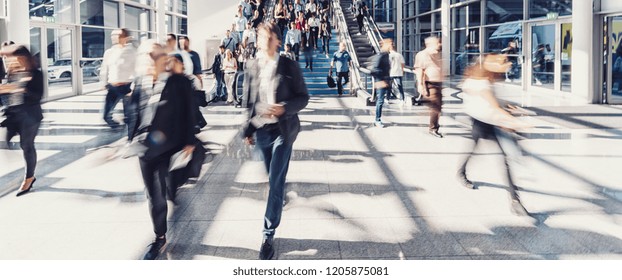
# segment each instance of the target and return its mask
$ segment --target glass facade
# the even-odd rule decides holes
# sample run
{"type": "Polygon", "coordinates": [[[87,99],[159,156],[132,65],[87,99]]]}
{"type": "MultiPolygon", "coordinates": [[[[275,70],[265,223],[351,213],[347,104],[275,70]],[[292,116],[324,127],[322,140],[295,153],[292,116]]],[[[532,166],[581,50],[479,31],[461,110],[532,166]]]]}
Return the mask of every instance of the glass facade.
{"type": "MultiPolygon", "coordinates": [[[[533,60],[536,51],[530,45],[528,53],[523,53],[523,29],[527,22],[535,22],[561,19],[572,14],[572,0],[450,0],[449,4],[450,20],[450,74],[454,77],[460,77],[468,65],[475,62],[484,53],[506,53],[513,64],[512,68],[506,75],[505,82],[513,84],[522,85],[524,58],[533,60]]],[[[430,35],[440,35],[441,25],[441,0],[403,0],[403,52],[407,65],[412,66],[414,55],[424,47],[423,40],[430,35]]],[[[555,75],[561,77],[559,82],[552,83],[548,86],[560,85],[556,90],[568,91],[570,86],[570,65],[571,45],[553,47],[554,43],[548,42],[552,54],[562,55],[556,62],[561,65],[550,64],[536,71],[532,64],[533,73],[531,83],[540,85],[540,77],[555,75]]],[[[552,33],[542,33],[536,28],[536,33],[531,29],[535,39],[529,38],[531,43],[538,38],[549,41],[557,35],[572,38],[572,31],[569,24],[556,23],[552,33]]],[[[549,54],[548,59],[555,56],[549,54]]],[[[542,78],[546,81],[551,80],[542,78]]]]}
{"type": "MultiPolygon", "coordinates": [[[[96,90],[100,90],[98,72],[104,52],[112,46],[111,37],[112,31],[117,28],[128,28],[132,37],[132,42],[136,47],[143,40],[157,37],[157,21],[164,21],[165,28],[162,32],[181,34],[187,34],[187,0],[100,0],[29,0],[29,15],[31,22],[30,35],[33,49],[39,57],[43,69],[49,73],[48,97],[53,98],[82,92],[87,93],[96,90]],[[158,2],[163,3],[165,12],[164,18],[158,20],[156,10],[158,2]],[[80,75],[75,75],[78,69],[82,70],[80,75]]],[[[0,0],[0,7],[4,7],[5,0],[0,0]]]]}

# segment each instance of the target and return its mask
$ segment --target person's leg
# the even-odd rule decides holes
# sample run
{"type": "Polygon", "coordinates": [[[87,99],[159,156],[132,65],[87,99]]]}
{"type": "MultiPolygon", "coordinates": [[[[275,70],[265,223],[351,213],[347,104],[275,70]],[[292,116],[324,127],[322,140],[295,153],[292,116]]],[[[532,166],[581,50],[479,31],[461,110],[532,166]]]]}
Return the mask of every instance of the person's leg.
{"type": "Polygon", "coordinates": [[[119,100],[117,90],[118,92],[118,88],[111,85],[108,85],[108,90],[105,99],[104,111],[103,118],[106,123],[112,127],[116,127],[120,124],[118,123],[112,119],[112,112],[113,110],[116,106],[119,100]]]}
{"type": "Polygon", "coordinates": [[[402,77],[394,77],[394,80],[396,83],[397,84],[400,96],[399,97],[401,101],[404,101],[405,97],[404,95],[403,86],[402,77]]]}
{"type": "Polygon", "coordinates": [[[342,73],[341,72],[337,72],[337,86],[338,94],[340,97],[343,93],[342,77],[342,73]]]}
{"type": "Polygon", "coordinates": [[[33,178],[36,167],[37,161],[37,153],[35,147],[35,138],[38,132],[40,122],[35,122],[33,123],[26,123],[20,124],[19,132],[20,138],[20,146],[23,152],[23,156],[26,164],[25,178],[33,178]]]}
{"type": "Polygon", "coordinates": [[[514,159],[511,157],[515,156],[516,151],[520,151],[518,144],[513,136],[497,127],[495,127],[494,132],[494,139],[503,152],[504,156],[505,170],[505,174],[508,181],[508,190],[510,195],[512,211],[519,215],[530,215],[523,205],[518,192],[518,187],[516,186],[512,177],[512,173],[510,169],[511,161],[514,159]]]}
{"type": "Polygon", "coordinates": [[[280,134],[279,130],[275,130],[278,136],[273,142],[272,159],[270,166],[269,176],[270,188],[264,220],[264,229],[263,233],[265,239],[269,239],[273,238],[276,229],[280,223],[283,206],[286,176],[288,171],[289,163],[292,151],[292,145],[284,142],[284,138],[280,134]]]}
{"type": "Polygon", "coordinates": [[[385,88],[379,88],[375,90],[377,91],[376,103],[376,107],[375,122],[377,123],[381,123],[382,107],[383,106],[386,93],[387,89],[385,88]]]}
{"type": "Polygon", "coordinates": [[[429,95],[430,102],[428,103],[430,108],[430,120],[429,127],[430,131],[438,131],[439,127],[440,127],[439,122],[442,104],[442,99],[441,88],[438,86],[429,84],[427,85],[430,96],[429,95]]]}
{"type": "Polygon", "coordinates": [[[227,91],[227,102],[230,103],[234,101],[233,80],[234,74],[225,74],[225,80],[227,91]]]}
{"type": "Polygon", "coordinates": [[[136,130],[138,118],[137,114],[138,106],[134,97],[134,93],[130,96],[123,96],[123,103],[124,121],[127,126],[127,140],[131,142],[134,136],[136,130]]]}
{"type": "Polygon", "coordinates": [[[160,237],[165,235],[167,231],[167,217],[168,207],[166,199],[168,166],[170,159],[157,159],[148,161],[141,158],[139,161],[143,180],[145,184],[147,197],[149,206],[149,210],[151,219],[156,236],[160,237]]]}
{"type": "Polygon", "coordinates": [[[298,61],[299,61],[299,44],[297,43],[292,46],[292,50],[294,51],[295,56],[295,60],[298,61]]]}

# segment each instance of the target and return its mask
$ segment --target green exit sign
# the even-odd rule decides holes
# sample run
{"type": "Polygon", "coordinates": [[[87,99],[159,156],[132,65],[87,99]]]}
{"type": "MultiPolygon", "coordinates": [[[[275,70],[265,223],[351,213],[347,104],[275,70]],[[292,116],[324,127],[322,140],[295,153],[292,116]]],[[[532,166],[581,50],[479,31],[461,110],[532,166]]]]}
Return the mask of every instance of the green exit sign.
{"type": "Polygon", "coordinates": [[[560,13],[554,12],[550,12],[548,13],[547,14],[547,19],[550,20],[554,20],[558,18],[559,14],[560,13]]]}
{"type": "Polygon", "coordinates": [[[45,16],[43,18],[45,22],[52,23],[56,22],[55,21],[55,17],[51,17],[45,16]]]}

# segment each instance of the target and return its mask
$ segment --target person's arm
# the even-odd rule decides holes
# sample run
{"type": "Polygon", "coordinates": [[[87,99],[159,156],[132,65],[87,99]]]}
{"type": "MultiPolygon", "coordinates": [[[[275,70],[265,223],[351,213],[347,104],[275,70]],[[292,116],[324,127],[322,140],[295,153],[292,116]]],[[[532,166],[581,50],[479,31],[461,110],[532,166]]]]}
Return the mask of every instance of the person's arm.
{"type": "Polygon", "coordinates": [[[303,77],[302,72],[297,62],[290,61],[288,66],[289,70],[288,72],[292,74],[292,82],[290,90],[293,94],[293,98],[280,102],[283,110],[282,114],[289,115],[293,115],[298,113],[308,105],[309,97],[308,91],[303,77]]]}
{"type": "Polygon", "coordinates": [[[184,77],[182,78],[176,80],[184,84],[179,85],[181,89],[183,98],[182,102],[184,102],[182,105],[184,112],[178,112],[186,115],[184,124],[177,124],[180,125],[185,125],[185,133],[183,141],[184,147],[183,149],[188,157],[194,150],[196,143],[195,130],[196,122],[197,118],[196,113],[198,107],[195,103],[194,92],[193,87],[191,81],[184,77]]]}
{"type": "Polygon", "coordinates": [[[107,50],[104,54],[102,62],[100,69],[100,74],[99,74],[101,85],[102,83],[102,87],[107,88],[108,80],[108,73],[109,69],[108,66],[109,54],[109,50],[107,50]]]}

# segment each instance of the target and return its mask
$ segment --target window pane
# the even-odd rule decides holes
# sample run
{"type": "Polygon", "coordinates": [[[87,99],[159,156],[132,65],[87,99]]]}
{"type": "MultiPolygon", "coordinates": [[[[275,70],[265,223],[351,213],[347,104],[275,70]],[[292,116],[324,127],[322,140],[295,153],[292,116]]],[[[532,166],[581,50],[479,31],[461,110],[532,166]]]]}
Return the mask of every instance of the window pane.
{"type": "Polygon", "coordinates": [[[515,22],[513,23],[507,23],[499,26],[486,28],[486,35],[485,52],[500,52],[505,49],[512,45],[516,50],[516,54],[522,54],[522,22],[515,22]]]}
{"type": "Polygon", "coordinates": [[[572,0],[530,0],[529,11],[530,9],[530,18],[535,18],[546,17],[549,12],[558,13],[559,16],[570,15],[572,14],[572,0]]]}
{"type": "Polygon", "coordinates": [[[467,6],[464,6],[453,9],[453,15],[452,26],[455,28],[466,27],[467,18],[467,6]]]}
{"type": "Polygon", "coordinates": [[[125,24],[127,29],[136,30],[142,30],[149,31],[151,24],[150,18],[151,18],[150,14],[150,10],[128,6],[126,4],[125,24]]]}
{"type": "Polygon", "coordinates": [[[502,23],[515,21],[523,19],[523,1],[511,0],[488,0],[486,6],[486,23],[489,24],[502,23]]]}
{"type": "Polygon", "coordinates": [[[153,3],[153,1],[151,0],[131,0],[131,1],[145,5],[147,5],[151,6],[153,3]]]}
{"type": "Polygon", "coordinates": [[[103,58],[103,55],[106,49],[110,48],[112,46],[111,37],[112,29],[104,29],[98,28],[82,27],[82,58],[103,58]]]}
{"type": "Polygon", "coordinates": [[[101,0],[88,0],[80,2],[80,20],[81,24],[88,25],[102,26],[111,27],[118,27],[119,25],[118,4],[114,2],[101,0]]]}
{"type": "Polygon", "coordinates": [[[167,33],[173,33],[173,26],[172,16],[170,15],[166,15],[165,18],[165,22],[167,33]]]}
{"type": "Polygon", "coordinates": [[[480,2],[468,5],[469,21],[469,25],[470,27],[475,26],[480,26],[481,24],[481,5],[480,2]]]}
{"type": "Polygon", "coordinates": [[[420,31],[422,33],[431,32],[431,23],[432,17],[431,19],[431,14],[427,14],[429,15],[426,15],[419,17],[419,21],[420,31]]]}
{"type": "Polygon", "coordinates": [[[29,15],[31,19],[38,19],[47,21],[51,22],[64,23],[73,23],[73,7],[72,9],[73,0],[29,0],[29,15]]]}
{"type": "Polygon", "coordinates": [[[182,14],[187,15],[187,0],[178,0],[178,12],[182,14]]]}
{"type": "Polygon", "coordinates": [[[168,11],[173,11],[173,0],[165,0],[165,10],[168,11]]]}
{"type": "Polygon", "coordinates": [[[185,18],[181,18],[181,17],[177,19],[178,21],[178,27],[179,31],[178,34],[188,35],[187,34],[187,19],[185,18]]]}
{"type": "Polygon", "coordinates": [[[479,29],[471,29],[469,30],[459,30],[453,32],[454,40],[454,46],[453,51],[458,52],[479,53],[479,29]]]}
{"type": "Polygon", "coordinates": [[[442,26],[441,21],[441,13],[435,13],[433,14],[434,22],[434,30],[436,31],[440,31],[442,26]]]}
{"type": "Polygon", "coordinates": [[[419,5],[418,4],[419,9],[418,12],[419,14],[427,12],[429,12],[431,9],[432,0],[422,0],[418,1],[419,5]]]}

